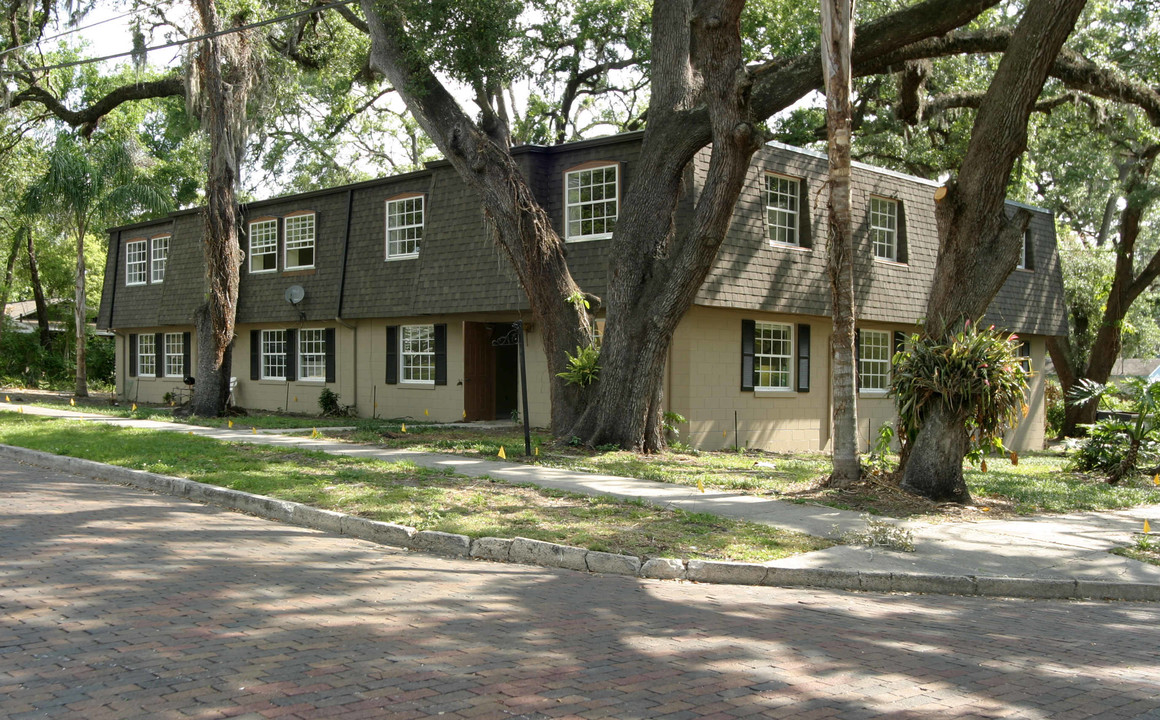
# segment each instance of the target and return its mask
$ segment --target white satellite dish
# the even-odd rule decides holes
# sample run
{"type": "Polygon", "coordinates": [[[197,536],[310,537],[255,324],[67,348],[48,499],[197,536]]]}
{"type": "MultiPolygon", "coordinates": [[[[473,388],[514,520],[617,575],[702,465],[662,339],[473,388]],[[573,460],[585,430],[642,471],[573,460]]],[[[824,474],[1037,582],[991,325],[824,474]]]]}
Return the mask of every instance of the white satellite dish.
{"type": "Polygon", "coordinates": [[[291,304],[296,306],[305,298],[305,289],[300,285],[291,285],[285,292],[285,300],[291,304]]]}

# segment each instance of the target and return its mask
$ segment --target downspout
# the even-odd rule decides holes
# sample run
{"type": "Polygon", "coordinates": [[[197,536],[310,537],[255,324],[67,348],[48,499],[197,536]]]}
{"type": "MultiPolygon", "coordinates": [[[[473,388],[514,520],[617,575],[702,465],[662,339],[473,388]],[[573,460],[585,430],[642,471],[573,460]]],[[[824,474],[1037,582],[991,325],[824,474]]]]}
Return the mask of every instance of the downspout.
{"type": "Polygon", "coordinates": [[[353,204],[353,189],[348,189],[347,208],[343,247],[341,256],[339,286],[335,318],[336,323],[352,331],[353,340],[352,385],[352,391],[357,405],[358,381],[358,336],[357,327],[345,321],[342,317],[349,246],[352,226],[353,204]]]}
{"type": "MultiPolygon", "coordinates": [[[[115,299],[120,261],[120,251],[122,235],[122,230],[117,230],[116,239],[114,246],[114,264],[110,297],[110,305],[109,326],[118,340],[122,339],[116,331],[115,319],[114,317],[116,305],[115,299]]],[[[127,367],[129,352],[127,335],[124,339],[124,349],[122,355],[124,362],[119,370],[123,375],[121,385],[127,402],[128,400],[128,391],[127,384],[128,380],[127,367]]],[[[115,382],[114,399],[116,398],[116,384],[115,382]]]]}

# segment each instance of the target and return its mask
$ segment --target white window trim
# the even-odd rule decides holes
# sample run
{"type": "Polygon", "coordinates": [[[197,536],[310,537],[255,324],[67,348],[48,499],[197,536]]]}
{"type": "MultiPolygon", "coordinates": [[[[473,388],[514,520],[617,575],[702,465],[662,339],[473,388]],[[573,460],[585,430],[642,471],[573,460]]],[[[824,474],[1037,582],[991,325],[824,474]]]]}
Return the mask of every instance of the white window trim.
{"type": "MultiPolygon", "coordinates": [[[[863,358],[861,354],[868,346],[866,339],[870,334],[885,336],[887,357],[886,361],[886,369],[883,376],[886,387],[882,388],[873,388],[865,387],[860,379],[859,395],[884,396],[888,394],[892,378],[892,364],[891,360],[893,340],[891,331],[868,328],[860,329],[861,339],[859,345],[859,356],[856,360],[859,377],[863,379],[866,375],[862,370],[863,358]]],[[[875,359],[868,362],[883,362],[875,359]]]]}
{"type": "MultiPolygon", "coordinates": [[[[580,234],[573,235],[570,230],[569,211],[574,205],[568,200],[569,177],[582,173],[611,168],[615,169],[615,189],[613,199],[615,206],[615,214],[611,216],[614,223],[619,221],[619,207],[621,183],[620,178],[620,163],[614,162],[610,163],[586,165],[564,171],[564,214],[563,221],[565,238],[565,242],[584,242],[612,238],[612,232],[596,233],[588,235],[580,234]]],[[[589,201],[585,203],[577,202],[575,206],[605,202],[607,199],[599,201],[589,201]]]]}
{"type": "Polygon", "coordinates": [[[131,241],[126,243],[126,253],[125,282],[126,286],[136,286],[148,284],[149,272],[149,256],[148,241],[143,239],[131,241]],[[142,250],[142,259],[134,263],[130,259],[130,251],[133,246],[141,246],[142,250]],[[142,279],[138,281],[131,281],[132,271],[133,264],[140,265],[141,269],[140,276],[142,279]]]}
{"type": "Polygon", "coordinates": [[[871,196],[867,208],[869,226],[871,233],[871,248],[874,259],[893,263],[904,264],[899,259],[899,217],[900,201],[894,198],[879,196],[871,196]],[[874,225],[874,212],[873,207],[875,202],[885,203],[894,208],[893,218],[894,224],[893,229],[874,225]],[[889,256],[879,255],[873,235],[875,230],[890,233],[891,240],[890,247],[891,252],[889,256]]]}
{"type": "Polygon", "coordinates": [[[317,261],[317,226],[316,213],[308,212],[283,217],[283,265],[284,271],[315,269],[317,261]],[[290,248],[290,225],[302,222],[306,218],[311,218],[312,232],[310,246],[312,253],[312,263],[307,265],[289,265],[289,255],[291,251],[307,247],[306,244],[290,248]]]}
{"type": "Polygon", "coordinates": [[[156,349],[155,336],[151,333],[143,333],[137,335],[137,373],[138,377],[155,377],[156,373],[156,349]],[[147,353],[142,351],[142,344],[147,339],[152,345],[152,349],[147,353]],[[143,361],[147,356],[153,364],[153,367],[147,370],[143,366],[143,361]]]}
{"type": "Polygon", "coordinates": [[[251,221],[248,225],[248,244],[249,248],[248,257],[248,262],[249,274],[265,274],[276,273],[278,269],[278,218],[266,218],[264,219],[251,221]],[[255,225],[266,225],[272,223],[274,227],[274,233],[273,252],[262,252],[260,256],[264,256],[272,254],[275,258],[274,267],[269,269],[255,269],[254,262],[256,255],[254,251],[254,236],[253,231],[255,225]]]}
{"type": "Polygon", "coordinates": [[[801,179],[774,172],[766,172],[764,175],[765,185],[763,189],[765,214],[765,233],[767,243],[773,247],[786,248],[803,248],[801,241],[801,202],[800,198],[801,188],[801,179]],[[772,178],[791,182],[795,191],[793,196],[797,207],[792,213],[793,221],[791,226],[796,242],[792,243],[776,240],[771,237],[771,232],[775,227],[769,222],[770,210],[773,209],[779,212],[790,213],[791,211],[771,206],[770,201],[770,196],[772,192],[769,188],[769,181],[772,178]]]}
{"type": "Polygon", "coordinates": [[[183,333],[165,333],[162,338],[163,346],[163,360],[164,364],[163,373],[164,377],[169,378],[182,378],[184,375],[184,346],[183,333]],[[171,374],[169,366],[171,357],[177,357],[180,370],[175,374],[171,374]],[[176,337],[178,349],[177,353],[169,353],[169,340],[176,337]]]}
{"type": "Polygon", "coordinates": [[[285,369],[286,367],[286,331],[283,329],[264,329],[259,332],[258,340],[260,344],[259,353],[260,379],[268,381],[286,381],[285,369]],[[268,355],[270,356],[281,355],[283,359],[282,364],[283,372],[281,376],[271,376],[266,374],[267,367],[265,360],[268,355]],[[266,337],[268,333],[281,333],[283,353],[267,353],[266,348],[266,337]]]}
{"type": "Polygon", "coordinates": [[[757,321],[754,327],[754,351],[753,360],[755,372],[754,392],[758,395],[796,395],[795,389],[795,352],[797,340],[793,324],[789,323],[757,321]],[[774,355],[758,352],[759,333],[762,326],[779,327],[784,328],[788,331],[789,343],[788,356],[774,355]],[[787,369],[787,381],[785,386],[774,386],[760,385],[759,381],[761,376],[757,369],[760,357],[785,357],[787,369]]]}
{"type": "Polygon", "coordinates": [[[385,213],[384,217],[385,223],[385,259],[389,261],[413,259],[419,256],[425,233],[426,210],[425,203],[425,196],[421,194],[412,194],[385,200],[385,213]],[[393,228],[390,226],[392,206],[416,200],[419,202],[420,223],[416,224],[398,226],[393,228]],[[391,253],[391,230],[401,231],[416,228],[420,229],[419,237],[415,240],[416,250],[410,253],[391,253]]]}
{"type": "Polygon", "coordinates": [[[298,375],[297,380],[305,382],[326,382],[326,331],[322,328],[303,328],[297,332],[297,342],[298,346],[295,350],[297,354],[297,361],[298,375]],[[308,355],[321,357],[321,375],[306,376],[303,371],[306,366],[303,359],[308,355]],[[319,332],[321,345],[321,351],[316,353],[307,353],[303,351],[303,346],[306,341],[306,334],[319,332]]]}
{"type": "Polygon", "coordinates": [[[399,384],[417,386],[435,386],[435,347],[434,324],[429,325],[413,325],[399,326],[398,355],[399,369],[398,376],[399,384]],[[431,355],[431,380],[415,380],[406,378],[406,367],[405,359],[409,356],[415,356],[419,355],[431,355]],[[407,330],[427,328],[430,332],[431,351],[427,353],[406,352],[405,338],[407,330]]]}
{"type": "Polygon", "coordinates": [[[150,283],[157,284],[163,283],[167,269],[167,263],[171,235],[163,235],[152,238],[150,244],[150,262],[149,266],[150,278],[150,283]],[[157,246],[159,241],[164,242],[165,254],[161,259],[160,268],[160,277],[158,277],[158,267],[157,246]]]}
{"type": "Polygon", "coordinates": [[[1032,241],[1032,236],[1030,228],[1024,231],[1021,244],[1020,257],[1017,263],[1016,269],[1031,271],[1034,269],[1027,267],[1027,252],[1028,246],[1032,241]]]}

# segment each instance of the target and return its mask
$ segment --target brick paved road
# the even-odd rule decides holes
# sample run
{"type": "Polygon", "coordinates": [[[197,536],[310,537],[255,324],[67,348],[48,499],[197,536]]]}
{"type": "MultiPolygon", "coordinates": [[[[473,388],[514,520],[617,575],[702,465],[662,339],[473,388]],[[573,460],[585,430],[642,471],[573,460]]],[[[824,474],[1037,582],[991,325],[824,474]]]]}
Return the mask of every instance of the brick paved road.
{"type": "Polygon", "coordinates": [[[1152,606],[887,596],[653,582],[415,555],[83,479],[19,467],[0,469],[0,718],[104,718],[508,718],[877,717],[1160,718],[1160,608],[1152,606]]]}

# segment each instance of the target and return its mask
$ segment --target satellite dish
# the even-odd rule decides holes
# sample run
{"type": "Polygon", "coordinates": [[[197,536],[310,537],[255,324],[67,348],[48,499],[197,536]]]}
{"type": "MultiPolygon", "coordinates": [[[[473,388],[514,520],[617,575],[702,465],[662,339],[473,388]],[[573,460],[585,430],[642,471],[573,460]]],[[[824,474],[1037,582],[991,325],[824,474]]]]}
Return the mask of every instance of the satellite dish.
{"type": "Polygon", "coordinates": [[[300,285],[291,285],[285,292],[285,300],[293,305],[297,306],[305,297],[305,289],[300,285]]]}

